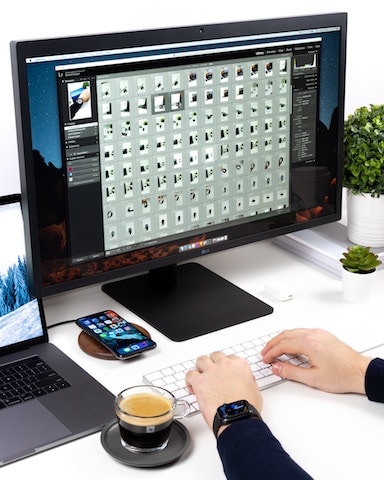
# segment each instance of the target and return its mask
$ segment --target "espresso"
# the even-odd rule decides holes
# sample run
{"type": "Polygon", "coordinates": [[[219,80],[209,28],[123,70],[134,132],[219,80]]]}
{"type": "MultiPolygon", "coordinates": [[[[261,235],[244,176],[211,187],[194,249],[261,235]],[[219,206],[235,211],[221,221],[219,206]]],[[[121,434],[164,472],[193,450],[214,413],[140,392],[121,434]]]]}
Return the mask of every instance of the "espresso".
{"type": "MultiPolygon", "coordinates": [[[[129,422],[138,422],[139,425],[147,425],[149,419],[151,424],[154,418],[147,418],[150,417],[160,417],[169,413],[171,414],[173,405],[171,401],[163,396],[157,394],[147,393],[138,393],[127,397],[122,400],[119,405],[121,417],[135,417],[134,419],[130,418],[129,422]]],[[[164,418],[157,419],[162,423],[164,418]]]]}
{"type": "Polygon", "coordinates": [[[125,398],[120,401],[117,413],[120,433],[122,439],[126,446],[134,451],[153,451],[163,448],[167,443],[173,419],[173,402],[170,400],[160,395],[149,393],[138,393],[125,398]]]}
{"type": "Polygon", "coordinates": [[[120,421],[119,426],[120,435],[123,442],[126,447],[131,450],[140,452],[149,451],[149,452],[163,449],[167,444],[172,424],[172,420],[171,420],[160,427],[159,426],[152,432],[144,431],[136,431],[131,428],[133,426],[120,421]]]}

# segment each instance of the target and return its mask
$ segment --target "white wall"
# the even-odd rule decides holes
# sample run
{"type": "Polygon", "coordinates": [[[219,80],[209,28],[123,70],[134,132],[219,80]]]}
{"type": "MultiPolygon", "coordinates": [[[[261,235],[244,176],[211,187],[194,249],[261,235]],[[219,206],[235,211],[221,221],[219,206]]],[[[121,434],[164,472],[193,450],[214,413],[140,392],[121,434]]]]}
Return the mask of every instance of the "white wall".
{"type": "Polygon", "coordinates": [[[110,2],[96,0],[87,4],[72,0],[61,2],[38,0],[31,2],[23,1],[7,2],[7,14],[1,17],[1,61],[0,90],[1,94],[0,131],[0,195],[16,192],[20,191],[10,62],[9,57],[9,40],[108,32],[192,24],[211,23],[272,17],[347,11],[349,15],[346,98],[346,115],[361,105],[384,102],[382,90],[384,73],[382,61],[382,17],[373,7],[372,2],[351,2],[351,0],[323,0],[319,2],[305,2],[301,0],[271,0],[264,2],[259,1],[239,0],[232,2],[213,0],[198,0],[184,1],[166,0],[162,2],[155,0],[148,0],[141,2],[114,0],[110,2]]]}

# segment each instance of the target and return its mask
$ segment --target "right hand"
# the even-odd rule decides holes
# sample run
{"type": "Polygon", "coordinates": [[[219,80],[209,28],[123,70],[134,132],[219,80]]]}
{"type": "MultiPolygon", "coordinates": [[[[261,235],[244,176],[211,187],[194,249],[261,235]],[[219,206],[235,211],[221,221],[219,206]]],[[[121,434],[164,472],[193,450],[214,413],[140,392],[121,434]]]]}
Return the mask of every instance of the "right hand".
{"type": "Polygon", "coordinates": [[[273,371],[278,376],[306,384],[322,390],[334,393],[356,393],[365,394],[365,376],[367,368],[371,360],[357,352],[330,333],[320,329],[294,329],[285,331],[270,340],[262,351],[263,363],[271,363],[273,371]],[[309,368],[301,367],[278,361],[278,357],[284,354],[293,355],[301,354],[306,356],[309,361],[309,368]]]}

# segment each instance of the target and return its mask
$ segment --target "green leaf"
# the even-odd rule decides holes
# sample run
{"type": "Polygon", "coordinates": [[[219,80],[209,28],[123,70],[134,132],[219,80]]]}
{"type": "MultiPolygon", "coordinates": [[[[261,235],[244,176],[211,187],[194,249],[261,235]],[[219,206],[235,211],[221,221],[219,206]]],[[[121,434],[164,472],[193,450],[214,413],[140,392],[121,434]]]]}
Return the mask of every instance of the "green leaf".
{"type": "Polygon", "coordinates": [[[384,194],[384,104],[374,105],[372,104],[368,106],[363,106],[355,110],[355,112],[347,117],[344,126],[344,137],[343,141],[344,157],[344,171],[343,186],[349,189],[355,194],[365,193],[374,196],[379,196],[384,194]]]}
{"type": "Polygon", "coordinates": [[[382,263],[380,259],[378,259],[378,255],[374,254],[369,247],[358,245],[355,245],[348,247],[347,251],[343,253],[343,258],[340,259],[340,261],[347,270],[354,273],[366,273],[374,270],[382,263]]]}

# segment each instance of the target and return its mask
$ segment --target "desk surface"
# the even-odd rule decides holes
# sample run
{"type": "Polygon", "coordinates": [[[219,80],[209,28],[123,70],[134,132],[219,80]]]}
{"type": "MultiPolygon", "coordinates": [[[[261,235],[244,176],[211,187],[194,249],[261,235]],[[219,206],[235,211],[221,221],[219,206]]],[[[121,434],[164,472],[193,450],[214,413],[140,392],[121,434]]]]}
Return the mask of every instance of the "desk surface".
{"type": "MultiPolygon", "coordinates": [[[[360,351],[376,347],[369,356],[384,356],[384,319],[381,313],[384,271],[377,272],[377,280],[372,299],[366,304],[350,304],[343,301],[340,280],[277,246],[265,241],[207,257],[201,263],[274,307],[274,314],[177,344],[171,341],[111,299],[96,286],[49,298],[45,302],[47,321],[51,325],[110,307],[126,318],[146,328],[158,344],[158,348],[137,359],[126,361],[109,361],[92,358],[80,350],[76,341],[80,330],[73,323],[50,329],[50,339],[115,394],[128,385],[142,383],[142,375],[160,367],[219,349],[246,339],[286,328],[301,327],[321,327],[330,331],[360,351]],[[264,283],[278,279],[290,283],[296,290],[295,298],[287,302],[277,302],[269,299],[263,291],[264,283]]],[[[290,455],[317,480],[328,480],[333,478],[372,479],[382,475],[382,433],[384,429],[384,405],[369,402],[364,396],[327,394],[299,384],[288,382],[263,392],[264,402],[263,417],[290,455]]],[[[4,467],[1,473],[11,478],[25,477],[31,472],[38,472],[42,480],[62,471],[69,478],[125,478],[135,479],[148,478],[155,473],[157,480],[181,479],[188,472],[188,477],[221,480],[225,479],[217,453],[215,441],[200,414],[182,421],[190,432],[192,441],[189,451],[173,465],[152,470],[129,467],[117,462],[104,451],[98,433],[4,467]]]]}

